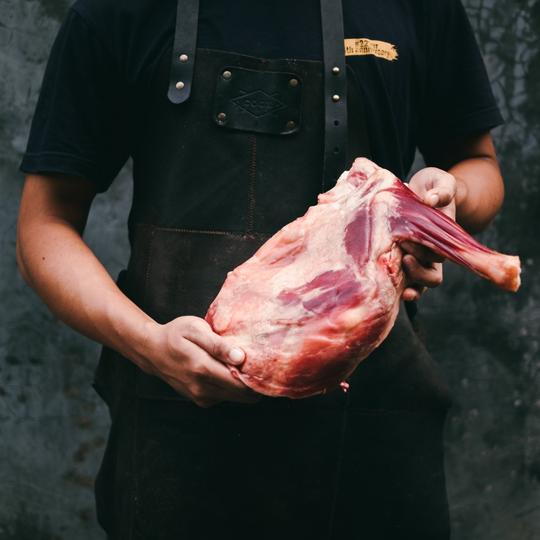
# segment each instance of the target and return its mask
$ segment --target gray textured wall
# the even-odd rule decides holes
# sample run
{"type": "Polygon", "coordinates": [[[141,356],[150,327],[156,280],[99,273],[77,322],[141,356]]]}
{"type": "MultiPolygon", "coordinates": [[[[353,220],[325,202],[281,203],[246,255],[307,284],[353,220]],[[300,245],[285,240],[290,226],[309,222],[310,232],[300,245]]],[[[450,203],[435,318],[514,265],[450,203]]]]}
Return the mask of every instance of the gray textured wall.
{"type": "MultiPolygon", "coordinates": [[[[504,210],[482,240],[494,247],[521,254],[525,269],[523,289],[515,296],[504,293],[454,267],[447,267],[445,284],[422,299],[422,310],[431,347],[452,388],[455,402],[447,427],[447,467],[454,540],[520,540],[540,538],[540,335],[539,219],[540,204],[540,3],[532,0],[466,0],[466,4],[481,44],[498,98],[508,122],[495,136],[508,188],[504,210]]],[[[22,179],[16,168],[24,147],[49,47],[69,2],[65,0],[0,0],[0,299],[0,540],[103,539],[95,523],[91,485],[103,450],[108,422],[105,409],[89,387],[99,348],[73,332],[52,317],[17,274],[14,257],[16,214],[22,179]]],[[[106,195],[96,200],[85,238],[114,275],[125,264],[127,249],[125,222],[130,195],[129,172],[127,168],[106,195]]]]}

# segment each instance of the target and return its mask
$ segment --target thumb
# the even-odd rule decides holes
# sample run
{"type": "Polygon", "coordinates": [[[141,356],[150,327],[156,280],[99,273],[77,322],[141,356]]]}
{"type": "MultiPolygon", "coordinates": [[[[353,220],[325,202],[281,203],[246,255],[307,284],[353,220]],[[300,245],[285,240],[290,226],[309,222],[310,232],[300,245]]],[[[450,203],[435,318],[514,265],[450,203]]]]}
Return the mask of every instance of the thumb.
{"type": "Polygon", "coordinates": [[[183,334],[185,338],[194,343],[205,351],[211,356],[224,363],[237,366],[243,363],[245,359],[245,352],[240,348],[231,344],[227,339],[214,332],[210,326],[205,320],[194,317],[189,319],[191,319],[187,325],[183,334]]]}
{"type": "Polygon", "coordinates": [[[433,207],[443,207],[449,205],[452,201],[453,197],[452,193],[448,190],[441,188],[435,188],[426,192],[425,201],[426,203],[433,207]]]}

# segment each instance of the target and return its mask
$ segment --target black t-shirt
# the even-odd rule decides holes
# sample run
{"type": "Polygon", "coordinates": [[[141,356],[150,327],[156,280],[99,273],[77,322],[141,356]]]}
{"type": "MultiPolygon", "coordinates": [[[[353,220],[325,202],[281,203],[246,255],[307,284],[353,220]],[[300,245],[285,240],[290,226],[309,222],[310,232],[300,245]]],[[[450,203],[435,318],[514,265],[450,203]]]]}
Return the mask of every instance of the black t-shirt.
{"type": "MultiPolygon", "coordinates": [[[[502,122],[470,24],[460,0],[343,0],[345,35],[349,51],[348,62],[360,84],[374,160],[403,178],[409,172],[417,146],[425,154],[432,142],[442,145],[463,135],[489,130],[502,122]]],[[[152,86],[159,59],[171,51],[176,13],[176,0],[78,0],[70,9],[57,36],[50,56],[21,169],[25,173],[62,173],[90,178],[101,192],[106,190],[130,155],[130,125],[143,113],[145,91],[152,86]],[[131,91],[138,94],[137,107],[126,97],[131,91]]],[[[263,57],[321,60],[322,55],[319,0],[234,0],[201,0],[197,46],[263,57]]]]}

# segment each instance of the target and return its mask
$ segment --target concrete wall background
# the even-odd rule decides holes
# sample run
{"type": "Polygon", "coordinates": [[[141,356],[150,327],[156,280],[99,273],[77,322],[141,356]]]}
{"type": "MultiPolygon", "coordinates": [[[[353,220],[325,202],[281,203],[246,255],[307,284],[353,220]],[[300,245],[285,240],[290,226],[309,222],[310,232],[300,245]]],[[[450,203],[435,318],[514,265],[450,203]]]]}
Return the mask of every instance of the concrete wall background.
{"type": "MultiPolygon", "coordinates": [[[[535,0],[465,0],[481,45],[498,99],[508,123],[496,132],[496,141],[507,185],[507,196],[503,212],[481,239],[490,246],[521,255],[524,266],[523,289],[515,296],[500,292],[458,268],[447,266],[445,285],[423,297],[421,308],[431,348],[452,388],[455,402],[447,427],[447,470],[454,540],[530,540],[540,537],[540,251],[539,246],[540,193],[540,3],[535,0]]],[[[16,214],[22,179],[17,170],[52,40],[69,4],[69,0],[0,0],[0,299],[0,540],[96,540],[104,538],[95,523],[92,484],[103,450],[108,422],[106,411],[90,387],[99,348],[62,325],[45,308],[17,274],[14,256],[16,214]]],[[[128,166],[107,194],[96,199],[85,238],[114,275],[127,259],[126,219],[130,193],[128,166]]]]}

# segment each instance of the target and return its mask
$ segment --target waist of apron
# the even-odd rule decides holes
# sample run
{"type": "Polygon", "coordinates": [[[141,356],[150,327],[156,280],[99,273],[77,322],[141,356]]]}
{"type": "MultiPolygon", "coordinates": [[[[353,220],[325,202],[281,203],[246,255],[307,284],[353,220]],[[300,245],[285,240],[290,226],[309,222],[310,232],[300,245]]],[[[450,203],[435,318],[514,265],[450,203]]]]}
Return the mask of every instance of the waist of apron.
{"type": "MultiPolygon", "coordinates": [[[[203,316],[218,292],[228,272],[250,257],[267,238],[269,234],[254,234],[249,236],[222,231],[189,231],[144,225],[139,228],[133,248],[131,261],[127,271],[122,271],[117,280],[118,287],[148,314],[161,324],[183,315],[203,316]]],[[[388,412],[406,410],[417,411],[435,409],[447,409],[451,403],[448,388],[402,304],[393,329],[380,347],[361,363],[349,379],[350,388],[347,403],[358,410],[388,412]]],[[[187,401],[186,397],[179,394],[159,378],[145,373],[115,351],[103,348],[95,379],[95,387],[107,402],[114,400],[114,395],[120,392],[127,392],[146,399],[187,401]]],[[[300,400],[263,397],[261,406],[286,407],[293,401],[303,401],[298,407],[341,407],[345,401],[342,391],[337,390],[328,394],[300,400]]]]}

